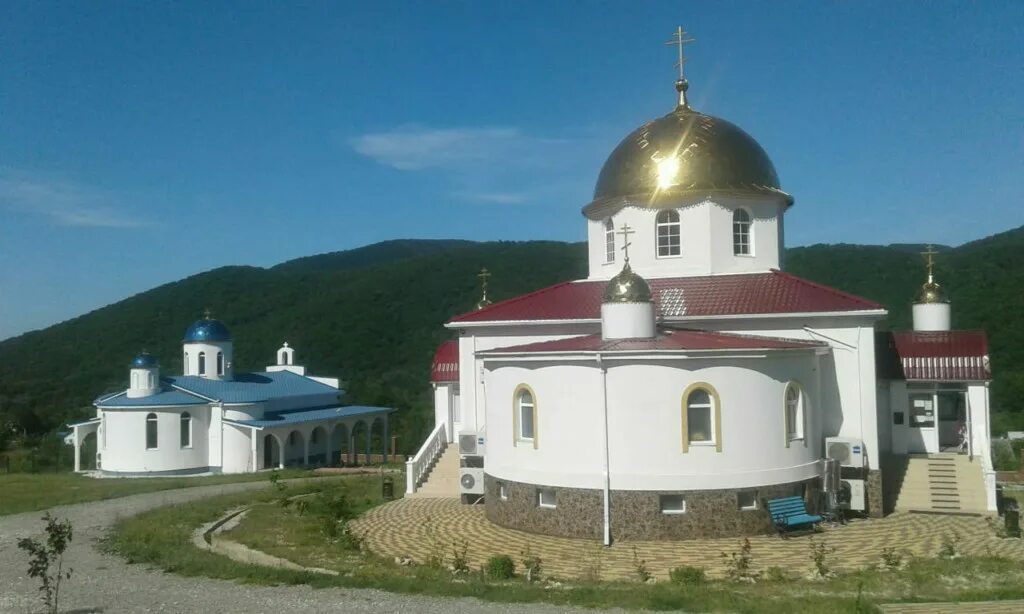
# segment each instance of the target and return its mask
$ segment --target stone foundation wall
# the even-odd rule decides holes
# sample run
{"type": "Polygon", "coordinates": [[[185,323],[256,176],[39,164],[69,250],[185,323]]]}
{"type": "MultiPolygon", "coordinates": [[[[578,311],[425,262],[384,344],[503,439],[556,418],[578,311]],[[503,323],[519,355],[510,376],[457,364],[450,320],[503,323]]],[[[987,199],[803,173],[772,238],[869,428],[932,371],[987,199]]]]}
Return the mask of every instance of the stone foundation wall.
{"type": "Polygon", "coordinates": [[[865,486],[867,501],[867,512],[870,517],[882,517],[884,514],[883,475],[881,470],[868,470],[865,486]]]}
{"type": "MultiPolygon", "coordinates": [[[[741,490],[756,490],[758,510],[739,510],[737,489],[689,491],[611,491],[611,526],[614,539],[656,540],[746,536],[773,532],[774,528],[763,500],[796,495],[804,497],[812,514],[814,503],[818,500],[819,478],[813,478],[799,482],[741,490]],[[668,514],[661,512],[660,495],[683,495],[686,506],[686,514],[668,514]]],[[[601,490],[554,487],[558,507],[551,509],[538,507],[538,488],[547,488],[531,484],[498,480],[485,474],[485,507],[487,519],[499,526],[547,535],[599,539],[603,532],[603,494],[601,490]],[[499,496],[499,483],[506,485],[507,500],[499,496]]]]}

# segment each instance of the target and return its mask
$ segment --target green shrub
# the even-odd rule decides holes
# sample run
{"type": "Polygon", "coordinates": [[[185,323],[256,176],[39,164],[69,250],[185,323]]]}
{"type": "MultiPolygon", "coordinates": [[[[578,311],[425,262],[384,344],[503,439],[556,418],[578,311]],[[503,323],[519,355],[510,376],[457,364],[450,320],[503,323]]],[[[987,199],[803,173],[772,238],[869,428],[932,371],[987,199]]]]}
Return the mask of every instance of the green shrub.
{"type": "Polygon", "coordinates": [[[511,557],[504,555],[497,555],[489,557],[485,567],[485,574],[487,578],[494,580],[504,580],[512,578],[515,572],[515,565],[511,557]]]}
{"type": "Polygon", "coordinates": [[[786,582],[793,579],[791,575],[786,570],[781,567],[775,566],[771,566],[766,569],[764,575],[765,579],[770,582],[786,582]]]}
{"type": "Polygon", "coordinates": [[[690,585],[703,584],[706,579],[705,574],[705,570],[701,568],[684,565],[671,569],[669,574],[671,583],[690,585]]]}
{"type": "Polygon", "coordinates": [[[1019,460],[1017,456],[1014,452],[1014,448],[1010,441],[1006,439],[995,439],[991,441],[992,449],[992,460],[994,469],[998,471],[1017,471],[1019,468],[1019,460]]]}

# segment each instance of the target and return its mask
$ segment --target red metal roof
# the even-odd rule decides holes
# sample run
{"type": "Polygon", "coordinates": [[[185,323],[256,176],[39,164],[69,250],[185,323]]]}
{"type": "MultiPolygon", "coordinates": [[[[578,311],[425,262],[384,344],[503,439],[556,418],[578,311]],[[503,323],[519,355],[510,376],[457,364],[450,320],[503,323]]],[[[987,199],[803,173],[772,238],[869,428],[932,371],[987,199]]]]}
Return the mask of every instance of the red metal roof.
{"type": "Polygon", "coordinates": [[[880,333],[876,342],[879,376],[888,379],[944,381],[986,381],[991,379],[988,342],[984,331],[901,331],[880,333]]]}
{"type": "MultiPolygon", "coordinates": [[[[659,314],[667,319],[696,316],[858,311],[884,309],[880,304],[779,271],[775,270],[766,273],[653,279],[648,280],[659,314]]],[[[503,321],[599,319],[601,300],[606,281],[587,281],[565,282],[454,317],[452,323],[503,321]]]]}
{"type": "Polygon", "coordinates": [[[459,348],[458,341],[454,340],[450,340],[441,344],[436,351],[433,360],[431,372],[431,381],[436,383],[449,382],[457,382],[459,379],[459,348]]]}
{"type": "Polygon", "coordinates": [[[595,334],[550,341],[493,349],[480,354],[571,352],[593,352],[668,351],[751,350],[808,349],[827,346],[823,342],[764,337],[695,330],[671,330],[660,332],[654,339],[603,340],[600,334],[595,334]]]}

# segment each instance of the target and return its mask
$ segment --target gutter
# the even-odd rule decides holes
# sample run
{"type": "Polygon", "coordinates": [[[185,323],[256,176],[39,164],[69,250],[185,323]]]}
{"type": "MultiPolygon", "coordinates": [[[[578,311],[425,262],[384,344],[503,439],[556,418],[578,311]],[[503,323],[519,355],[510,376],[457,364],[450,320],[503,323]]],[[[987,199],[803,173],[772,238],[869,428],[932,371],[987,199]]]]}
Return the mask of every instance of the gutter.
{"type": "Polygon", "coordinates": [[[603,362],[602,356],[599,352],[596,356],[597,366],[601,374],[601,389],[603,413],[603,444],[604,448],[603,467],[604,476],[603,485],[603,540],[604,546],[609,547],[611,543],[610,491],[610,450],[608,416],[607,383],[607,370],[603,362]]]}

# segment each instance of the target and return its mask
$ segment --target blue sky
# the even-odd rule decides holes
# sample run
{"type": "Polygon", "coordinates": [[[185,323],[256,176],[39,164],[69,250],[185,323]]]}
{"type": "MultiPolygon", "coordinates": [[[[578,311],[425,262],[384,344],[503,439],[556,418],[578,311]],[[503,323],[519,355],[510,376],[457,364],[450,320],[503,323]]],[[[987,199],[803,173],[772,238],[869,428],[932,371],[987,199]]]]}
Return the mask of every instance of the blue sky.
{"type": "Polygon", "coordinates": [[[538,239],[584,240],[581,206],[588,201],[602,161],[620,139],[642,122],[670,111],[673,103],[673,50],[663,45],[678,23],[694,34],[687,70],[693,107],[739,124],[767,149],[796,204],[787,215],[787,244],[925,242],[957,244],[1024,224],[1024,2],[616,2],[372,2],[237,3],[29,2],[11,0],[0,7],[0,338],[57,322],[184,276],[227,264],[271,265],[299,256],[350,248],[392,238],[538,239]]]}

